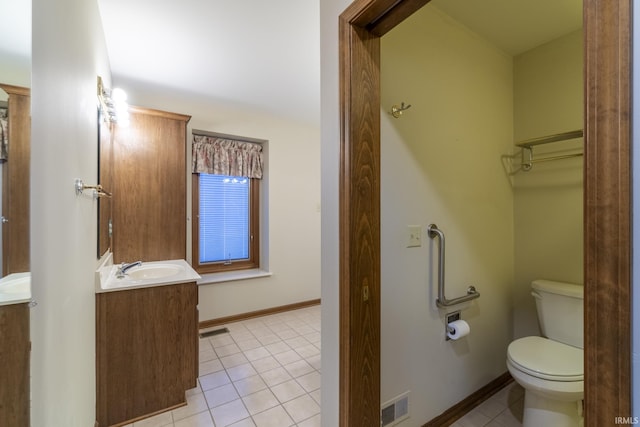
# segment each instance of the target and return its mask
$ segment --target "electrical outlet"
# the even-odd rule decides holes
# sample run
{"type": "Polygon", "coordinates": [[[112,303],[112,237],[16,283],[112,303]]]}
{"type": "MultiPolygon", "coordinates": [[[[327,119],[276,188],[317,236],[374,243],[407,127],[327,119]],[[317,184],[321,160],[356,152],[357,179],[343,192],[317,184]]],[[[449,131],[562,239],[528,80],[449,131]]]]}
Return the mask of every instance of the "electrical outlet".
{"type": "Polygon", "coordinates": [[[408,225],[407,247],[421,247],[422,243],[422,226],[408,225]]]}

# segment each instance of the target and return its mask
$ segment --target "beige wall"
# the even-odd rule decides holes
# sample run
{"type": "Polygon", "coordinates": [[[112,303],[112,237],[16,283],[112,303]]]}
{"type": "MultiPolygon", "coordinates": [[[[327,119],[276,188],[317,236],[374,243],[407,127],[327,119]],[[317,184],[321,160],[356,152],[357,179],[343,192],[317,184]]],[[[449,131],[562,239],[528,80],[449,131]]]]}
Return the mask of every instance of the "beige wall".
{"type": "Polygon", "coordinates": [[[381,191],[382,229],[382,403],[410,389],[411,420],[402,425],[420,426],[506,371],[504,356],[512,335],[511,320],[511,295],[513,275],[513,195],[510,181],[502,166],[501,156],[510,151],[513,143],[512,113],[513,107],[512,58],[473,34],[429,4],[382,38],[381,72],[382,80],[382,165],[381,191]],[[468,285],[474,284],[482,295],[477,301],[439,310],[435,304],[437,293],[437,243],[427,237],[426,226],[435,222],[446,235],[446,290],[448,299],[464,295],[468,285]],[[445,313],[461,309],[472,333],[461,341],[445,341],[445,313]],[[407,225],[421,225],[423,244],[421,248],[406,248],[407,225]],[[403,101],[412,105],[399,120],[387,113],[393,105],[403,101]]]}
{"type": "MultiPolygon", "coordinates": [[[[30,63],[24,64],[12,62],[14,58],[7,56],[0,56],[0,67],[2,68],[0,72],[0,81],[7,84],[31,88],[31,70],[30,63]]],[[[0,99],[6,100],[7,98],[3,91],[0,99]]]]}
{"type": "MultiPolygon", "coordinates": [[[[514,338],[539,333],[534,301],[530,294],[530,281],[540,278],[583,284],[583,183],[582,158],[537,163],[530,172],[519,172],[514,176],[515,216],[514,338]]],[[[583,129],[583,83],[582,32],[578,31],[514,57],[514,132],[516,141],[574,130],[583,129]]],[[[582,139],[571,141],[559,142],[533,149],[542,158],[545,152],[556,153],[581,146],[582,139]]]]}
{"type": "MultiPolygon", "coordinates": [[[[154,88],[114,77],[114,85],[126,89],[130,104],[191,115],[187,135],[188,148],[191,140],[191,129],[197,129],[268,140],[266,168],[268,177],[263,180],[262,197],[268,208],[263,213],[265,238],[262,242],[261,262],[272,273],[271,277],[199,285],[199,312],[201,321],[250,312],[320,298],[320,134],[318,124],[294,121],[245,106],[187,97],[168,88],[154,88]]],[[[187,215],[191,218],[191,176],[188,172],[188,204],[187,215]]],[[[189,258],[191,251],[191,224],[188,220],[187,229],[189,258]]],[[[187,159],[190,166],[191,152],[187,148],[187,159]]]]}

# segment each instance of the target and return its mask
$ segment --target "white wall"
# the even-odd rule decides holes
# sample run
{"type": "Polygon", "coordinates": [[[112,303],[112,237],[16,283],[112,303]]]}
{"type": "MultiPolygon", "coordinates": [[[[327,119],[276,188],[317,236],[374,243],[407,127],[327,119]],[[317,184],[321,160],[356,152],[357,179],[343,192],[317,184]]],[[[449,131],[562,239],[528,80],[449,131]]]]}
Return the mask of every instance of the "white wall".
{"type": "MultiPolygon", "coordinates": [[[[261,263],[266,261],[272,277],[199,285],[199,312],[201,321],[266,309],[320,298],[320,133],[318,124],[295,121],[256,110],[249,107],[207,100],[174,92],[169,88],[154,88],[114,76],[114,85],[127,91],[130,104],[168,111],[192,116],[187,129],[187,159],[190,167],[191,130],[196,129],[268,140],[267,169],[268,178],[263,181],[262,199],[268,199],[268,212],[263,212],[268,226],[268,239],[260,244],[267,246],[268,252],[261,253],[261,263]]],[[[191,175],[188,171],[185,177],[188,183],[188,217],[191,218],[191,175]]],[[[189,259],[191,251],[191,224],[188,220],[187,229],[189,259]]]]}
{"type": "MultiPolygon", "coordinates": [[[[583,178],[582,157],[535,164],[531,171],[518,173],[514,176],[515,216],[514,338],[539,334],[538,324],[534,301],[530,293],[531,282],[539,278],[583,284],[583,178]]],[[[580,30],[526,52],[514,58],[514,133],[516,141],[576,130],[583,128],[583,48],[582,31],[580,30]]],[[[534,148],[534,153],[539,159],[548,155],[579,152],[582,143],[581,139],[559,142],[534,148]]]]}
{"type": "Polygon", "coordinates": [[[338,44],[338,17],[351,2],[350,0],[321,0],[320,5],[321,60],[321,193],[322,197],[321,240],[322,324],[322,393],[321,418],[323,427],[334,427],[338,425],[339,403],[339,293],[338,258],[339,248],[338,231],[339,187],[338,183],[340,150],[339,89],[338,44]]]}
{"type": "Polygon", "coordinates": [[[505,360],[507,346],[511,339],[511,293],[513,274],[513,196],[510,181],[501,163],[501,156],[510,151],[513,137],[512,116],[513,109],[512,58],[474,34],[432,5],[427,5],[382,38],[381,51],[382,124],[381,129],[381,260],[382,270],[381,399],[382,403],[410,390],[411,419],[402,425],[420,426],[507,371],[505,360]],[[446,236],[445,294],[449,299],[465,295],[468,285],[474,285],[482,295],[478,300],[445,309],[436,308],[438,243],[427,237],[426,229],[429,223],[436,223],[446,236]],[[459,341],[445,341],[445,314],[462,309],[461,317],[471,326],[471,334],[459,341]],[[423,228],[421,248],[407,248],[408,225],[419,225],[423,228]],[[403,101],[413,106],[398,119],[388,114],[392,105],[403,101]]]}
{"type": "Polygon", "coordinates": [[[110,73],[98,8],[95,1],[61,0],[33,0],[32,120],[31,161],[31,243],[32,295],[38,305],[31,310],[32,360],[32,423],[33,427],[46,426],[84,427],[93,425],[95,420],[95,316],[94,271],[96,267],[97,203],[90,197],[76,197],[74,189],[74,180],[79,177],[89,184],[95,183],[97,176],[97,147],[96,92],[97,76],[101,75],[109,83],[110,73]]]}

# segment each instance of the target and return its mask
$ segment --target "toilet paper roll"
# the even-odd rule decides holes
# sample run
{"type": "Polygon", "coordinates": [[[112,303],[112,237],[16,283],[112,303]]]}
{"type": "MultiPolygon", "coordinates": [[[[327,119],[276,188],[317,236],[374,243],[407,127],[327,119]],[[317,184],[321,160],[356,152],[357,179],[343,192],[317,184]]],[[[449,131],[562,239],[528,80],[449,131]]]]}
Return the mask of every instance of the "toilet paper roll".
{"type": "Polygon", "coordinates": [[[466,321],[462,320],[458,320],[448,323],[447,334],[448,337],[453,340],[457,340],[469,334],[470,333],[470,329],[469,325],[466,321]]]}

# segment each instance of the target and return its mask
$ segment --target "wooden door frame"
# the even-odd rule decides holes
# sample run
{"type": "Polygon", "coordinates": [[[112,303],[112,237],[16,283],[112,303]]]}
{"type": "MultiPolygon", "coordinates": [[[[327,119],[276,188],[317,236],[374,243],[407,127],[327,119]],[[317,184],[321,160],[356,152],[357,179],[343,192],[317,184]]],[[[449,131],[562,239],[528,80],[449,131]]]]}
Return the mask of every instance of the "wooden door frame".
{"type": "MultiPolygon", "coordinates": [[[[612,425],[615,416],[631,416],[630,344],[631,297],[631,218],[630,194],[631,164],[630,148],[631,128],[630,70],[631,64],[631,1],[584,0],[585,153],[584,164],[585,396],[585,426],[612,425]]],[[[427,3],[430,0],[356,0],[339,16],[340,99],[341,153],[340,158],[339,231],[340,259],[339,275],[340,297],[340,427],[368,427],[380,424],[380,56],[380,37],[427,3]]]]}

